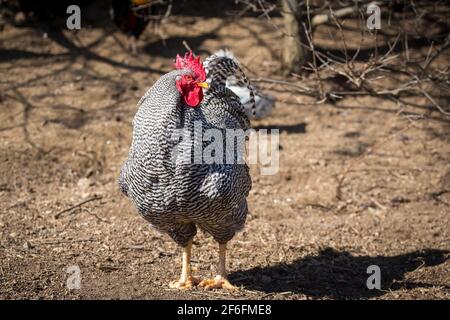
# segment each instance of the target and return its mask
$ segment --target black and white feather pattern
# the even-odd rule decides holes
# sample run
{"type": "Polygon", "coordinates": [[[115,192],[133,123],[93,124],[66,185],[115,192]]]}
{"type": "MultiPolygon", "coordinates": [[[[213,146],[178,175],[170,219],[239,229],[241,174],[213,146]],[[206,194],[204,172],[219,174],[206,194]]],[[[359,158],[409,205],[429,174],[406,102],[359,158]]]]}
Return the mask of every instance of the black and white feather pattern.
{"type": "MultiPolygon", "coordinates": [[[[245,108],[247,115],[251,118],[260,119],[266,117],[271,113],[276,101],[272,95],[265,93],[257,86],[251,83],[247,78],[240,75],[241,70],[239,67],[239,71],[224,80],[226,87],[235,93],[240,99],[241,103],[245,108]]],[[[217,59],[222,57],[234,61],[237,66],[239,66],[239,62],[232,52],[228,50],[221,49],[205,60],[204,65],[207,74],[211,73],[212,75],[216,76],[221,73],[217,69],[216,71],[217,65],[211,63],[211,61],[217,61],[217,59]]],[[[208,77],[207,81],[211,80],[208,77]]]]}
{"type": "MultiPolygon", "coordinates": [[[[234,62],[227,58],[221,58],[220,63],[229,67],[221,69],[221,74],[210,73],[211,83],[200,106],[193,108],[186,105],[175,86],[176,78],[185,73],[190,73],[190,70],[177,70],[162,76],[137,103],[139,108],[133,120],[133,137],[128,157],[123,166],[119,178],[119,185],[122,192],[132,200],[139,213],[157,229],[166,233],[181,246],[185,246],[196,233],[196,226],[211,234],[219,243],[225,243],[231,239],[237,231],[243,228],[248,211],[246,198],[251,188],[251,180],[248,166],[244,164],[208,163],[190,164],[173,158],[174,151],[194,147],[194,123],[202,123],[201,130],[216,129],[220,131],[225,141],[227,129],[247,129],[250,123],[240,99],[220,79],[234,75],[234,62]],[[184,129],[192,139],[173,139],[177,129],[184,129]],[[224,59],[230,60],[225,64],[224,59]]],[[[209,143],[200,141],[203,148],[209,143]]],[[[234,149],[237,154],[245,150],[234,149]]],[[[213,64],[220,62],[210,59],[213,64]]]]}

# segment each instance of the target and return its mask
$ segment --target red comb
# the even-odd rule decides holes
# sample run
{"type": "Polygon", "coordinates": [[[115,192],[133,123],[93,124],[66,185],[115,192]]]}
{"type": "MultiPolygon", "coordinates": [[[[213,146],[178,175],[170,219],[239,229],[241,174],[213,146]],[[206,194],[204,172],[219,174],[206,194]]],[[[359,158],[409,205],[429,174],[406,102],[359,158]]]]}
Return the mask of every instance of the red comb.
{"type": "Polygon", "coordinates": [[[184,58],[178,55],[176,56],[176,60],[174,65],[176,69],[189,69],[193,71],[198,81],[205,81],[206,79],[206,74],[199,56],[195,57],[191,50],[190,52],[185,54],[184,58]]]}

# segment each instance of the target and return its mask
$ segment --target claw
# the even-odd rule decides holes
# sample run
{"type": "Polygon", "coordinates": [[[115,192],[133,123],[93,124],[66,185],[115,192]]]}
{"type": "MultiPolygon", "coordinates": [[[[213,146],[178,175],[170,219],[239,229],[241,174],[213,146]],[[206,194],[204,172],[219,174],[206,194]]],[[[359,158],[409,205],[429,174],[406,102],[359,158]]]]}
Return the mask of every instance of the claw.
{"type": "Polygon", "coordinates": [[[191,276],[185,281],[180,280],[174,281],[172,281],[169,285],[169,287],[173,289],[177,289],[182,290],[191,289],[198,284],[201,283],[201,280],[197,278],[191,276]]]}
{"type": "Polygon", "coordinates": [[[197,285],[204,288],[205,290],[218,289],[237,290],[237,288],[230,283],[227,279],[222,277],[223,276],[217,276],[213,279],[206,279],[202,281],[197,285]]]}

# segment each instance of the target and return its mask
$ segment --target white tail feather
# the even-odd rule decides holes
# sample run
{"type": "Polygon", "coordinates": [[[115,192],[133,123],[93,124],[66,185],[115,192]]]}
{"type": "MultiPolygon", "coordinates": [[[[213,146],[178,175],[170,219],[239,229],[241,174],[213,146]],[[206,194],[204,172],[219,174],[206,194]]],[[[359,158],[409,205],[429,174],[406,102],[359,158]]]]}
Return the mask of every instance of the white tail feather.
{"type": "MultiPolygon", "coordinates": [[[[247,115],[251,118],[261,119],[269,115],[274,107],[276,99],[269,94],[263,93],[260,88],[253,84],[249,84],[253,90],[255,102],[255,114],[253,114],[252,109],[252,105],[250,95],[250,90],[245,84],[239,83],[235,78],[231,77],[227,79],[226,84],[227,88],[234,92],[240,99],[241,103],[245,108],[247,115]]],[[[212,55],[219,57],[226,57],[233,60],[239,64],[238,60],[236,58],[232,52],[228,50],[220,49],[212,55]]],[[[209,68],[205,64],[205,69],[209,68]]]]}

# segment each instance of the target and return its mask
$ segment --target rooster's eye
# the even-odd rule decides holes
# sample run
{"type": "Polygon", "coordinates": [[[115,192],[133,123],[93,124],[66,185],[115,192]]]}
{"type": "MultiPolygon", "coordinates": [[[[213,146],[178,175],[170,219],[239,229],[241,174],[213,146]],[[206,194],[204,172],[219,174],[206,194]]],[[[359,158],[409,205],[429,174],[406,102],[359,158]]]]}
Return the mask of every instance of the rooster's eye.
{"type": "Polygon", "coordinates": [[[192,76],[188,75],[186,77],[187,82],[188,81],[192,81],[192,76]]]}

